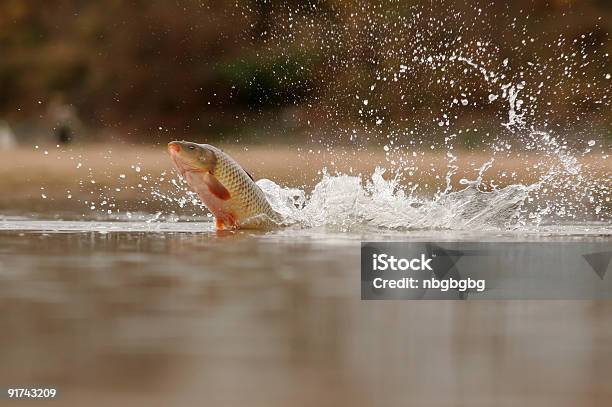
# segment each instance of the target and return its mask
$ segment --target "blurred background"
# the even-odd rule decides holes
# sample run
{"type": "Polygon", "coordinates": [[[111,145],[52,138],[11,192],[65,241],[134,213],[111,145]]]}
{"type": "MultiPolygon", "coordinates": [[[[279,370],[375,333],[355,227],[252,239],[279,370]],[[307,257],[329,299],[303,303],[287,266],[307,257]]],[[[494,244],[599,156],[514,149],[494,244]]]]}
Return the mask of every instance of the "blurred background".
{"type": "Polygon", "coordinates": [[[433,132],[442,109],[466,91],[470,100],[457,111],[456,126],[478,124],[485,132],[459,135],[460,146],[473,147],[500,130],[493,128],[509,110],[495,103],[487,103],[488,83],[479,77],[478,69],[465,71],[463,65],[449,70],[442,77],[413,58],[452,53],[472,56],[480,67],[505,75],[504,81],[526,81],[536,86],[526,101],[536,120],[569,133],[586,129],[606,138],[612,134],[612,116],[609,103],[610,83],[605,76],[612,71],[607,54],[611,51],[612,3],[606,0],[526,0],[481,2],[433,1],[248,0],[214,1],[191,0],[163,1],[5,0],[0,3],[0,133],[5,133],[4,145],[34,141],[137,141],[160,143],[172,139],[198,136],[207,140],[292,143],[306,138],[338,143],[350,141],[352,132],[367,133],[370,141],[386,137],[390,132],[411,130],[432,139],[445,137],[442,131],[433,132]],[[397,80],[398,71],[408,72],[397,80]]]}
{"type": "Polygon", "coordinates": [[[609,406],[612,396],[609,373],[612,362],[611,301],[493,301],[445,302],[359,301],[359,244],[360,240],[610,241],[612,212],[612,61],[612,1],[608,0],[380,0],[173,0],[0,0],[0,311],[0,386],[57,386],[61,405],[107,404],[154,406],[208,404],[225,406],[402,405],[409,401],[422,406],[609,406]],[[320,227],[287,228],[274,232],[215,232],[206,210],[180,179],[164,151],[165,143],[178,138],[220,145],[257,179],[267,178],[305,198],[328,173],[314,217],[326,222],[320,227]],[[398,220],[369,228],[359,212],[363,188],[377,165],[389,169],[371,207],[398,220]],[[516,197],[529,197],[517,221],[499,230],[505,208],[516,209],[516,197]],[[415,227],[394,230],[405,213],[419,216],[415,227]]]}

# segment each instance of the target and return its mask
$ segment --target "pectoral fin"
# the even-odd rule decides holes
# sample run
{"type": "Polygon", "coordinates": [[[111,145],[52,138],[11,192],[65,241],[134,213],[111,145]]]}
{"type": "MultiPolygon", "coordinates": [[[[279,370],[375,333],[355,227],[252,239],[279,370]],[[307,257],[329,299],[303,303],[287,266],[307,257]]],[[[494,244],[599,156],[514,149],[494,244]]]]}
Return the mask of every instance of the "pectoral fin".
{"type": "Polygon", "coordinates": [[[227,200],[231,197],[230,193],[217,179],[213,174],[209,173],[204,176],[205,182],[211,194],[222,200],[227,200]]]}

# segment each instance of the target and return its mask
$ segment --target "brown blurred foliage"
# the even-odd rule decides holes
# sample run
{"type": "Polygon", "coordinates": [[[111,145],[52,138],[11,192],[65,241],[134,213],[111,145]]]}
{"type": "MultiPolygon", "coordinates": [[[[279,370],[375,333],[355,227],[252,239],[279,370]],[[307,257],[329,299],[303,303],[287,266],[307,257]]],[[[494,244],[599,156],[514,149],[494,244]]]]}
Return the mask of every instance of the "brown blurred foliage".
{"type": "MultiPolygon", "coordinates": [[[[563,45],[571,53],[583,48],[600,54],[612,51],[609,34],[612,29],[612,2],[605,0],[524,0],[481,2],[487,13],[480,15],[478,2],[442,1],[356,1],[322,0],[305,2],[294,0],[171,1],[129,0],[88,1],[84,0],[3,0],[0,4],[0,117],[25,121],[41,117],[49,100],[59,94],[78,111],[83,121],[93,128],[117,128],[138,136],[162,126],[184,133],[206,132],[229,133],[262,123],[269,125],[276,120],[323,128],[384,118],[386,123],[399,123],[430,115],[450,93],[446,86],[429,83],[430,73],[414,69],[409,85],[382,84],[375,92],[369,113],[358,113],[354,96],[367,91],[376,75],[400,64],[416,30],[427,34],[429,43],[444,44],[461,32],[466,38],[485,38],[496,43],[499,57],[527,64],[531,55],[538,53],[542,59],[559,50],[542,48],[542,42],[520,44],[516,32],[521,27],[552,43],[560,33],[569,40],[563,45]],[[408,28],[392,24],[396,16],[410,16],[416,6],[427,16],[408,28]],[[446,22],[450,29],[432,29],[430,17],[446,22]],[[521,21],[517,28],[508,25],[517,17],[521,21]],[[457,18],[449,18],[458,11],[462,14],[457,18]]],[[[563,88],[564,84],[549,95],[549,110],[563,118],[579,110],[602,110],[589,102],[590,87],[563,88]]],[[[604,62],[587,66],[587,78],[600,77],[611,69],[604,62]]]]}

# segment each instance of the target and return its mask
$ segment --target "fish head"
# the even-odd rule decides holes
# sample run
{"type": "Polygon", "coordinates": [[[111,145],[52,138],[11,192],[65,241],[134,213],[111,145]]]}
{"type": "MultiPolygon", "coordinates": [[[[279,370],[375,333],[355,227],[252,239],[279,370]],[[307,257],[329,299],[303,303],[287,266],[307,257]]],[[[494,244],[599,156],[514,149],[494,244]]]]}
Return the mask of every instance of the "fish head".
{"type": "Polygon", "coordinates": [[[215,153],[208,145],[184,141],[173,141],[168,144],[168,150],[175,165],[182,175],[189,171],[204,172],[213,172],[216,166],[217,160],[215,153]]]}

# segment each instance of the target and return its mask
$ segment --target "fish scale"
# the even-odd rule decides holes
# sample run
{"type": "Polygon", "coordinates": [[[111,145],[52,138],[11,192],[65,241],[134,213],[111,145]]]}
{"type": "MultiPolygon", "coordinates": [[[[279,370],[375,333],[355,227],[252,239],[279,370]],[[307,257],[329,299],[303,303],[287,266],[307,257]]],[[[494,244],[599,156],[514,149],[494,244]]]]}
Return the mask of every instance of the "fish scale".
{"type": "Polygon", "coordinates": [[[219,181],[230,193],[230,199],[225,203],[233,212],[237,219],[245,219],[264,214],[272,220],[279,221],[279,216],[272,208],[265,197],[264,192],[260,189],[246,172],[242,169],[238,163],[222,151],[214,146],[206,145],[214,153],[217,160],[214,175],[219,181]]]}

